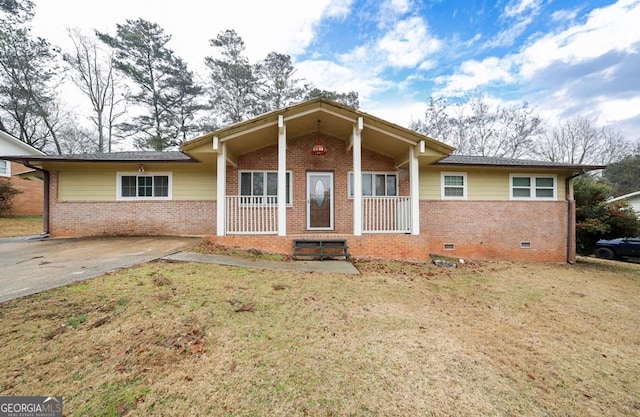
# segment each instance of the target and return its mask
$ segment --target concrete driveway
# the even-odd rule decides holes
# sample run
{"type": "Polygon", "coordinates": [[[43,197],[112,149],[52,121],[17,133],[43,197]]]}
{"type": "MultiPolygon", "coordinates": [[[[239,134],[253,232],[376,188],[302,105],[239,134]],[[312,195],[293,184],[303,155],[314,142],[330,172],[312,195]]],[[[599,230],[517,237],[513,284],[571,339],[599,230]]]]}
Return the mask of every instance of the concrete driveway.
{"type": "Polygon", "coordinates": [[[39,292],[64,285],[71,282],[83,280],[122,268],[128,267],[160,258],[188,248],[199,242],[201,238],[175,237],[110,237],[106,238],[50,239],[36,240],[14,239],[0,239],[0,302],[39,292]]]}

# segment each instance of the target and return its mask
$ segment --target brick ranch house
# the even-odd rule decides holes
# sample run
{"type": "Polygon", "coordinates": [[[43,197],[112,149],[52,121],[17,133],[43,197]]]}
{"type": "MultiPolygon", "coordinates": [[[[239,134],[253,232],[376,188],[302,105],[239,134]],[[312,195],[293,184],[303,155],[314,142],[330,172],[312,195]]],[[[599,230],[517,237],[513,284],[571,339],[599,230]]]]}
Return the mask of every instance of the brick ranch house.
{"type": "MultiPolygon", "coordinates": [[[[8,214],[16,216],[39,216],[43,215],[43,182],[41,174],[34,169],[18,162],[0,158],[0,177],[8,180],[20,193],[15,196],[12,203],[12,208],[8,214]]],[[[0,130],[0,155],[44,155],[44,153],[37,149],[0,130]]]]}
{"type": "Polygon", "coordinates": [[[430,253],[482,259],[518,259],[573,262],[575,255],[575,207],[572,194],[572,177],[602,167],[497,158],[450,155],[455,149],[434,139],[326,99],[314,99],[206,134],[183,144],[177,152],[131,152],[89,155],[25,157],[25,161],[43,170],[49,189],[47,231],[53,236],[146,235],[203,235],[222,245],[291,254],[294,238],[346,238],[352,256],[398,259],[428,259],[430,253]]]}

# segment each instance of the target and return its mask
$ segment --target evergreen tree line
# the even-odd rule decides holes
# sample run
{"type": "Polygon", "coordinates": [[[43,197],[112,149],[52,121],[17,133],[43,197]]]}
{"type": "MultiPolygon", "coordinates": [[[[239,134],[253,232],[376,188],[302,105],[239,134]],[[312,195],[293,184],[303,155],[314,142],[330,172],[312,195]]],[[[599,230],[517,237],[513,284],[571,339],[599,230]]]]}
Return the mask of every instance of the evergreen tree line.
{"type": "Polygon", "coordinates": [[[172,148],[191,138],[216,128],[249,119],[260,114],[316,97],[326,97],[356,108],[359,104],[357,91],[342,93],[320,89],[295,77],[295,68],[289,55],[273,52],[258,62],[252,63],[246,55],[244,40],[233,30],[225,30],[209,41],[213,53],[204,59],[208,74],[200,78],[169,46],[171,36],[158,24],[141,19],[127,21],[117,25],[114,34],[98,32],[89,35],[76,30],[68,30],[74,47],[66,52],[54,47],[45,39],[31,36],[29,24],[33,16],[32,0],[0,0],[0,128],[32,146],[50,153],[110,152],[118,140],[129,138],[137,148],[160,151],[172,148]],[[71,80],[91,106],[90,129],[76,122],[80,117],[65,110],[61,104],[60,90],[65,80],[71,80]]]}

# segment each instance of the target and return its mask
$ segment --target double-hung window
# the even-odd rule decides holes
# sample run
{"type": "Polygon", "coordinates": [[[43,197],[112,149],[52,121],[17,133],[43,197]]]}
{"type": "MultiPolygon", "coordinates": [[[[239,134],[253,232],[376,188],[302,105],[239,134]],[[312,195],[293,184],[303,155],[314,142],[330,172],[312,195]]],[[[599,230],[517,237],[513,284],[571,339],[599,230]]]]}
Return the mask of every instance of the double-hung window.
{"type": "Polygon", "coordinates": [[[172,175],[168,173],[139,174],[137,173],[118,173],[117,196],[118,200],[164,200],[171,199],[172,195],[172,175]]]}
{"type": "Polygon", "coordinates": [[[510,183],[511,199],[528,199],[551,200],[555,200],[557,197],[557,177],[554,175],[537,175],[515,174],[510,174],[510,183]]]}
{"type": "Polygon", "coordinates": [[[9,177],[11,176],[10,167],[10,161],[4,160],[0,160],[0,176],[9,177]]]}
{"type": "Polygon", "coordinates": [[[441,175],[441,199],[467,199],[467,173],[455,173],[443,172],[441,175]]]}
{"type": "MultiPolygon", "coordinates": [[[[375,196],[379,197],[390,196],[398,196],[398,181],[397,173],[389,172],[362,172],[362,195],[365,197],[375,196]]],[[[348,192],[349,198],[353,198],[353,172],[349,172],[348,177],[348,192]]]]}
{"type": "MultiPolygon", "coordinates": [[[[239,192],[242,204],[277,204],[278,184],[278,171],[241,171],[239,174],[239,192]]],[[[289,207],[292,201],[291,172],[287,170],[286,175],[286,203],[289,207]]]]}

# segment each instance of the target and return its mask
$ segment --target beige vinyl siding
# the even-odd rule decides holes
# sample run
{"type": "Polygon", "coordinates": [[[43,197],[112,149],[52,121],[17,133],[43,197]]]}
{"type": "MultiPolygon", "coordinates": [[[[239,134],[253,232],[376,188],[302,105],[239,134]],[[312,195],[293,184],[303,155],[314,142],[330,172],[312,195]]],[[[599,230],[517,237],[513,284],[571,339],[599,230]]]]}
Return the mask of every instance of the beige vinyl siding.
{"type": "Polygon", "coordinates": [[[58,201],[116,201],[116,172],[96,172],[74,171],[61,171],[58,176],[58,201]]]}
{"type": "MultiPolygon", "coordinates": [[[[99,166],[99,171],[93,167],[94,170],[76,170],[67,170],[59,171],[58,197],[60,201],[117,201],[117,172],[137,173],[138,165],[115,165],[109,166],[99,166]]],[[[204,169],[200,167],[188,167],[178,164],[157,165],[145,164],[144,174],[152,176],[154,172],[165,173],[172,172],[172,200],[216,200],[216,178],[215,169],[204,169]]]]}
{"type": "Polygon", "coordinates": [[[173,171],[173,200],[215,200],[217,192],[216,177],[215,173],[207,172],[195,172],[173,171]]]}
{"type": "Polygon", "coordinates": [[[441,200],[441,172],[448,172],[453,173],[458,172],[467,174],[467,188],[468,200],[510,200],[510,174],[519,174],[542,175],[548,174],[557,176],[557,200],[565,200],[565,182],[566,174],[555,171],[534,171],[523,169],[486,168],[472,168],[468,169],[455,167],[429,168],[421,168],[420,173],[420,181],[419,194],[421,200],[441,200]]]}

